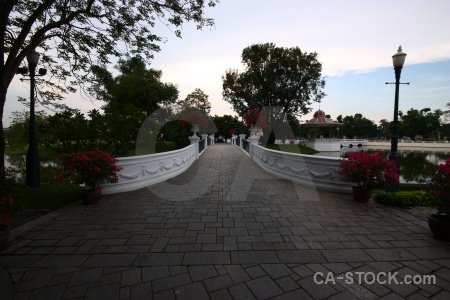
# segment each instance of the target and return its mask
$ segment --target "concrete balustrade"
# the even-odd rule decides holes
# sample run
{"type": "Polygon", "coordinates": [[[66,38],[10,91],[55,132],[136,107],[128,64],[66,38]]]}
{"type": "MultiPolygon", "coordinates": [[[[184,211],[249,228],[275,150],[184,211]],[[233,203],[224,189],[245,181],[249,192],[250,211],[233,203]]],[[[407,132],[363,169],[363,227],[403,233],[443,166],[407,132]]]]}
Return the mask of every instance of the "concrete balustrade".
{"type": "MultiPolygon", "coordinates": [[[[259,136],[250,136],[248,139],[250,145],[249,154],[250,158],[254,161],[266,171],[271,174],[280,178],[293,180],[295,182],[321,190],[324,190],[343,193],[351,193],[351,184],[341,181],[338,172],[341,158],[317,156],[298,154],[272,150],[259,146],[258,144],[259,136]]],[[[240,141],[240,148],[243,148],[243,135],[239,135],[240,141]]]]}
{"type": "Polygon", "coordinates": [[[214,142],[214,134],[212,137],[205,134],[202,141],[198,136],[190,136],[191,145],[181,149],[167,152],[138,156],[116,158],[118,159],[117,165],[123,168],[118,174],[118,183],[114,184],[108,184],[102,185],[102,195],[112,194],[131,191],[146,187],[169,179],[179,175],[189,168],[195,160],[199,158],[199,142],[205,143],[205,149],[214,142]],[[206,142],[208,138],[212,139],[211,143],[206,142]]]}

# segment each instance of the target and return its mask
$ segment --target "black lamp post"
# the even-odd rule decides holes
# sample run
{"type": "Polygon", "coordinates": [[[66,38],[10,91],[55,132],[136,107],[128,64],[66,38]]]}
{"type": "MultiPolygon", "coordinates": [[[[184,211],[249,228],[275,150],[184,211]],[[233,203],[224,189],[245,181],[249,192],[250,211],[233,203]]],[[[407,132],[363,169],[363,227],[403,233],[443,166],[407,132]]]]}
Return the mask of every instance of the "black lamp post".
{"type": "Polygon", "coordinates": [[[30,111],[29,134],[29,146],[26,157],[26,184],[32,188],[36,188],[40,187],[40,165],[38,151],[38,146],[36,134],[35,109],[35,76],[41,76],[46,75],[46,69],[39,69],[39,75],[36,75],[36,69],[39,59],[40,54],[35,51],[31,51],[27,56],[28,66],[29,64],[29,69],[22,67],[17,69],[17,73],[26,76],[30,76],[30,111]]]}
{"type": "Polygon", "coordinates": [[[29,65],[30,87],[30,115],[29,138],[29,146],[26,157],[26,184],[32,188],[40,187],[40,164],[38,152],[38,147],[36,134],[35,113],[35,73],[37,64],[39,60],[39,53],[32,51],[27,56],[27,60],[29,65]]]}
{"type": "MultiPolygon", "coordinates": [[[[395,95],[394,115],[392,131],[391,146],[391,150],[389,155],[389,159],[395,163],[399,171],[400,169],[400,164],[398,150],[398,117],[399,95],[399,90],[401,70],[402,70],[405,60],[407,54],[402,52],[401,46],[398,47],[397,53],[392,56],[395,73],[395,95]]],[[[389,191],[393,192],[398,191],[398,185],[389,187],[389,191]]],[[[386,84],[394,84],[394,83],[390,83],[386,82],[386,84]]]]}

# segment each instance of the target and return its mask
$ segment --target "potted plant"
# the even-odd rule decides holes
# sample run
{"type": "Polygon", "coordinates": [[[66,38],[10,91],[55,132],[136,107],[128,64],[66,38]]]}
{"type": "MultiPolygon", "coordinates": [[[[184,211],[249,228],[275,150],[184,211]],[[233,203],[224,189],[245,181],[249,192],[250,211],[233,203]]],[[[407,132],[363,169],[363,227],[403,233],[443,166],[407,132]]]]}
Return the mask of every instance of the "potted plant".
{"type": "Polygon", "coordinates": [[[381,153],[369,154],[362,151],[348,154],[347,158],[342,160],[338,174],[340,174],[342,181],[353,183],[352,192],[354,199],[359,202],[368,202],[371,196],[373,188],[384,188],[390,185],[395,185],[399,183],[398,172],[395,163],[389,160],[381,153]]]}
{"type": "Polygon", "coordinates": [[[123,168],[116,165],[117,159],[111,156],[107,153],[100,150],[94,150],[81,153],[66,153],[61,155],[60,157],[62,164],[59,175],[57,179],[62,180],[68,179],[70,181],[77,184],[84,184],[85,189],[82,193],[82,198],[85,204],[92,204],[98,201],[101,195],[101,184],[108,183],[118,183],[118,178],[117,173],[123,168]]]}
{"type": "Polygon", "coordinates": [[[450,158],[446,158],[446,162],[444,164],[440,164],[432,171],[431,176],[428,182],[428,188],[427,192],[432,205],[437,209],[437,214],[433,214],[428,217],[428,223],[433,235],[436,239],[450,241],[450,158]]]}

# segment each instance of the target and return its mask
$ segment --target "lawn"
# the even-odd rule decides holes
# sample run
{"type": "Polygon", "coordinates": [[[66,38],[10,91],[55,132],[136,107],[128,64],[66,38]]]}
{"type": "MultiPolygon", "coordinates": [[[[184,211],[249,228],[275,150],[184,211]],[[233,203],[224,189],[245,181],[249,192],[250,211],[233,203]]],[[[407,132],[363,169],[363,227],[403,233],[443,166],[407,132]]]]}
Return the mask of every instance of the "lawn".
{"type": "Polygon", "coordinates": [[[290,144],[281,144],[283,145],[278,144],[274,144],[272,145],[267,145],[266,148],[273,150],[281,151],[286,152],[293,153],[302,154],[306,154],[310,155],[315,154],[320,152],[314,149],[298,144],[294,145],[290,144]],[[282,151],[280,148],[280,146],[282,146],[282,151]]]}

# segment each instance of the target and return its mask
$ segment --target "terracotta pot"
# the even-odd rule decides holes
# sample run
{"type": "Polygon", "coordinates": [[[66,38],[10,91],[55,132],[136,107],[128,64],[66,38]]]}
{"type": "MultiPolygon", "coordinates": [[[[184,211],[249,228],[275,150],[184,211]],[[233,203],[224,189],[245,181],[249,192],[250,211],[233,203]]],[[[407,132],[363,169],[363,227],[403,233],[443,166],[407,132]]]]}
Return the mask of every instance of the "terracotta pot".
{"type": "Polygon", "coordinates": [[[353,185],[352,190],[353,197],[355,201],[363,203],[367,203],[370,199],[371,198],[372,190],[364,189],[363,187],[359,186],[354,186],[353,185]]]}
{"type": "Polygon", "coordinates": [[[11,226],[6,224],[0,224],[0,250],[4,248],[7,245],[9,237],[9,233],[11,229],[11,226]]]}
{"type": "Polygon", "coordinates": [[[84,204],[87,205],[91,205],[96,203],[100,200],[101,196],[101,191],[93,190],[83,190],[82,193],[81,197],[84,204]]]}
{"type": "Polygon", "coordinates": [[[434,238],[439,240],[450,241],[450,220],[446,219],[444,215],[439,215],[433,214],[428,217],[428,222],[429,226],[434,238]]]}

